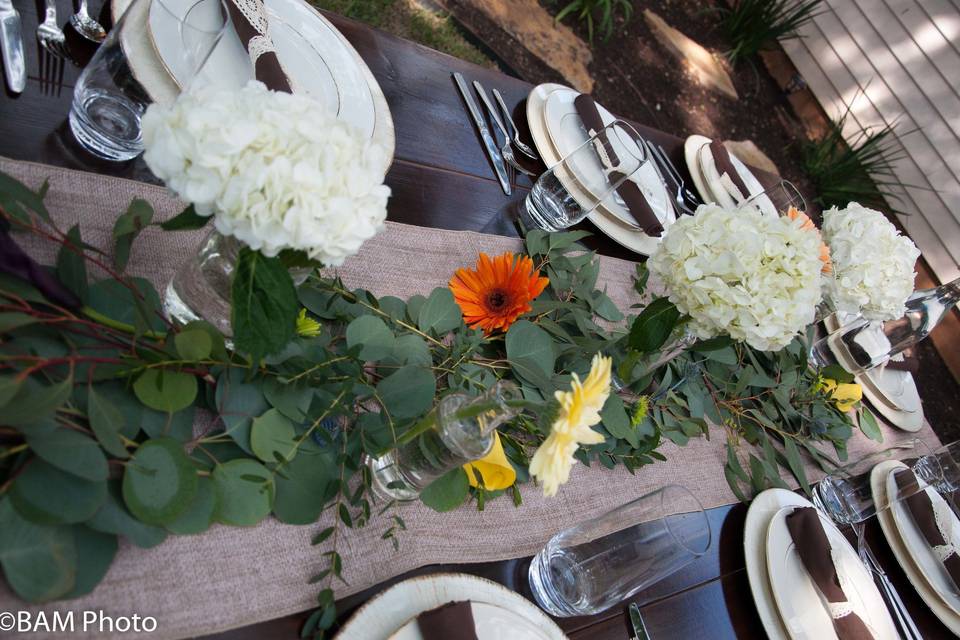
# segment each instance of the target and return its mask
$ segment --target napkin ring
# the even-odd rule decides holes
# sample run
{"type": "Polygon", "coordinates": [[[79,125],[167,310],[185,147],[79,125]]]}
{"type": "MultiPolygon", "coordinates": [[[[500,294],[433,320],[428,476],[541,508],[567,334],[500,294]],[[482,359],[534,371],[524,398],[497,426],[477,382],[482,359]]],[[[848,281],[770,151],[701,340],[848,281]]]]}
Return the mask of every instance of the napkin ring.
{"type": "Polygon", "coordinates": [[[843,601],[841,602],[826,602],[826,607],[830,617],[834,620],[848,616],[854,612],[852,605],[847,601],[843,601]]]}

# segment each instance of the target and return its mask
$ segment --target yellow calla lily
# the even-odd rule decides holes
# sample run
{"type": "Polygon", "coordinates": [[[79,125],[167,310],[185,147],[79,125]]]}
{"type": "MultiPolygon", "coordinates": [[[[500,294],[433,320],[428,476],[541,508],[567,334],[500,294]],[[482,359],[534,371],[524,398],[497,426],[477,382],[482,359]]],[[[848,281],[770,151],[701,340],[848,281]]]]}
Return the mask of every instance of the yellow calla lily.
{"type": "Polygon", "coordinates": [[[826,378],[822,380],[822,387],[826,392],[830,394],[830,399],[833,400],[838,409],[845,412],[853,409],[856,404],[862,400],[862,389],[860,385],[855,383],[846,383],[838,384],[835,380],[826,378]]]}
{"type": "Polygon", "coordinates": [[[505,489],[513,485],[516,480],[516,471],[507,459],[498,433],[494,432],[494,445],[484,458],[474,461],[463,466],[467,474],[468,480],[472,487],[480,487],[473,469],[478,470],[482,478],[486,489],[491,491],[505,489]]]}

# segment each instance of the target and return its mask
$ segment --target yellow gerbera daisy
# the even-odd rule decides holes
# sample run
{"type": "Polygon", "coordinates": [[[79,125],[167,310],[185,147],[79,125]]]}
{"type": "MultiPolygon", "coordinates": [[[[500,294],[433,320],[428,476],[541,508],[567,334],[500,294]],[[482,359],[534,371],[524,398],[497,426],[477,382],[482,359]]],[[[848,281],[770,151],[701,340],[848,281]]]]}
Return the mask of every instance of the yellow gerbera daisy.
{"type": "Polygon", "coordinates": [[[580,444],[598,444],[604,441],[603,435],[589,428],[600,422],[600,412],[609,395],[611,375],[612,360],[598,354],[593,358],[589,374],[582,384],[577,375],[572,374],[571,391],[556,391],[555,396],[560,406],[560,411],[552,426],[551,433],[536,451],[531,461],[529,472],[543,484],[544,496],[554,496],[560,485],[567,481],[574,462],[574,454],[580,444]]]}

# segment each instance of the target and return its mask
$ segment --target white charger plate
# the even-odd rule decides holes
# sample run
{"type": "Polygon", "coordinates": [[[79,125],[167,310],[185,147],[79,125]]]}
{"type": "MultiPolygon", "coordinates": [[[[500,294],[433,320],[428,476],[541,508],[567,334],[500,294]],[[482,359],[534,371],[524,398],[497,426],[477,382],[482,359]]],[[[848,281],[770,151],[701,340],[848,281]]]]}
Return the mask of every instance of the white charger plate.
{"type": "Polygon", "coordinates": [[[393,586],[371,599],[350,618],[336,636],[336,640],[388,640],[397,632],[405,628],[419,614],[454,601],[482,602],[508,611],[538,629],[541,634],[537,640],[566,640],[566,636],[558,626],[534,604],[512,591],[494,582],[474,576],[463,574],[435,574],[408,579],[393,586]]]}
{"type": "MultiPolygon", "coordinates": [[[[564,158],[582,145],[589,137],[575,106],[575,100],[581,94],[571,89],[561,89],[553,92],[547,97],[543,114],[546,131],[559,155],[564,158]]],[[[651,158],[628,178],[636,184],[653,212],[664,227],[676,221],[676,216],[667,191],[651,158]]],[[[580,182],[587,192],[596,196],[597,189],[594,184],[602,181],[603,167],[597,159],[588,166],[579,167],[584,177],[580,182]]],[[[624,205],[614,200],[604,203],[605,209],[620,221],[629,226],[636,226],[636,222],[624,205]]],[[[634,141],[615,136],[610,139],[615,151],[623,150],[620,154],[647,155],[634,141]]],[[[604,126],[614,122],[617,118],[601,105],[597,104],[597,108],[604,126]]]]}
{"type": "MultiPolygon", "coordinates": [[[[395,131],[388,104],[376,80],[363,60],[342,34],[318,11],[303,0],[267,0],[266,5],[277,53],[290,77],[294,90],[320,100],[340,118],[358,127],[386,150],[382,170],[385,175],[391,163],[395,149],[395,131]]],[[[185,70],[180,66],[170,46],[180,41],[166,11],[144,11],[135,16],[137,29],[131,30],[131,40],[123,42],[133,73],[155,101],[164,104],[172,102],[180,91],[176,76],[184,77],[185,70]]],[[[241,86],[254,75],[247,53],[231,27],[212,53],[203,70],[205,78],[222,86],[241,86]]],[[[112,0],[111,10],[116,21],[133,0],[112,0]]],[[[185,14],[193,5],[195,0],[170,0],[170,5],[185,14]]]]}
{"type": "MultiPolygon", "coordinates": [[[[514,640],[549,640],[549,636],[540,629],[536,623],[508,609],[488,603],[474,601],[470,603],[476,634],[478,640],[501,640],[507,638],[514,640]]],[[[394,634],[390,636],[389,640],[423,640],[423,637],[415,617],[394,634]]]]}
{"type": "MultiPolygon", "coordinates": [[[[832,620],[815,585],[802,562],[786,523],[786,518],[796,507],[785,507],[773,515],[767,533],[767,566],[774,598],[792,640],[826,640],[837,637],[832,620]]],[[[828,518],[818,513],[820,520],[832,551],[832,557],[846,597],[854,612],[870,630],[875,640],[899,640],[899,635],[883,599],[870,574],[844,536],[828,518]]]]}
{"type": "MultiPolygon", "coordinates": [[[[942,564],[936,558],[930,546],[917,526],[904,501],[900,500],[891,505],[893,521],[907,551],[922,575],[947,606],[960,616],[960,594],[942,564]]],[[[954,532],[960,531],[960,521],[940,494],[934,488],[926,488],[926,493],[930,500],[937,515],[947,521],[954,532]]],[[[886,480],[886,496],[897,496],[898,490],[894,473],[889,473],[886,480]]]]}
{"type": "MultiPolygon", "coordinates": [[[[955,635],[960,636],[960,616],[944,602],[929,583],[914,561],[898,531],[891,509],[884,509],[877,512],[877,518],[889,546],[908,579],[924,602],[944,625],[950,629],[955,635]]],[[[887,504],[887,479],[891,472],[899,468],[908,468],[902,463],[894,459],[879,463],[871,472],[871,485],[873,501],[878,504],[887,504]]]]}
{"type": "MultiPolygon", "coordinates": [[[[549,167],[559,162],[561,159],[546,130],[544,116],[545,103],[549,95],[556,90],[570,88],[563,85],[550,83],[535,86],[528,96],[526,110],[528,125],[533,141],[545,164],[549,167]]],[[[598,208],[586,216],[600,231],[622,246],[641,255],[650,255],[655,249],[659,240],[619,221],[611,214],[606,212],[602,203],[598,208]]],[[[575,199],[586,199],[587,197],[577,185],[566,185],[575,199]]]]}
{"type": "Polygon", "coordinates": [[[748,580],[758,613],[769,640],[788,640],[790,635],[782,619],[773,594],[767,563],[766,536],[771,521],[776,513],[786,507],[813,507],[812,503],[796,493],[783,489],[774,488],[762,492],[756,496],[750,505],[746,516],[744,528],[744,540],[745,562],[748,580]]]}

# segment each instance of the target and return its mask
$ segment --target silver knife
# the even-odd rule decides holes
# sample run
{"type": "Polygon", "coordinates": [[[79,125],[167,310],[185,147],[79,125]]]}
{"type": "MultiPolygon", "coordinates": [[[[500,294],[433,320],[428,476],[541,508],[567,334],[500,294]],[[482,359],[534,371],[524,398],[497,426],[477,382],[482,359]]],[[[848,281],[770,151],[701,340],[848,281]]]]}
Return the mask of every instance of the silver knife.
{"type": "Polygon", "coordinates": [[[494,169],[505,195],[511,195],[511,186],[507,176],[507,171],[503,158],[492,137],[481,112],[463,77],[459,72],[454,72],[453,76],[460,92],[466,103],[471,115],[483,141],[485,149],[494,169]]]}
{"type": "Polygon", "coordinates": [[[13,8],[12,0],[0,0],[0,48],[2,55],[5,74],[7,84],[11,91],[19,94],[24,90],[26,82],[25,60],[22,40],[20,14],[13,8]]]}
{"type": "Polygon", "coordinates": [[[650,639],[641,616],[638,605],[635,603],[631,603],[628,608],[630,621],[635,635],[633,640],[650,640],[650,639]]]}

